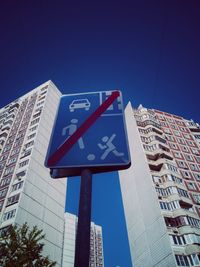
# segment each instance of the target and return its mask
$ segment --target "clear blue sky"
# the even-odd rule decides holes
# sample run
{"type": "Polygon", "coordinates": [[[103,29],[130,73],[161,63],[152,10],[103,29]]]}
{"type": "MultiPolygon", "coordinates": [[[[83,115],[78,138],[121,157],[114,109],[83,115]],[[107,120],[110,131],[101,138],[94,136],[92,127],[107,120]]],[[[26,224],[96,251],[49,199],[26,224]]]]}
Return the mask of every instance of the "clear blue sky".
{"type": "MultiPolygon", "coordinates": [[[[200,96],[200,33],[200,2],[196,0],[134,1],[63,1],[59,0],[55,1],[48,0],[20,1],[13,0],[2,2],[0,12],[0,59],[1,93],[0,106],[3,106],[44,82],[51,79],[64,94],[93,91],[99,91],[118,88],[122,91],[125,104],[130,100],[135,108],[141,103],[148,108],[154,108],[184,116],[200,122],[199,100],[200,96]]],[[[118,178],[116,173],[95,175],[93,181],[93,202],[92,217],[95,223],[103,225],[105,263],[105,267],[130,267],[131,265],[118,178]]],[[[75,178],[69,182],[68,192],[67,209],[73,212],[77,212],[79,178],[75,178]]]]}

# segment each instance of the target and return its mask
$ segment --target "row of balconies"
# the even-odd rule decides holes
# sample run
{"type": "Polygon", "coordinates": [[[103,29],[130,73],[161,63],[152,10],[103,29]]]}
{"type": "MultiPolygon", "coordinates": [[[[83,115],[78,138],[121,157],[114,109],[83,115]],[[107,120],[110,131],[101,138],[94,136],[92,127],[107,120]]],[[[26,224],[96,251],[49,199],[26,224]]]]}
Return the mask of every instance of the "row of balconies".
{"type": "Polygon", "coordinates": [[[199,218],[195,211],[183,209],[184,208],[178,208],[180,209],[176,209],[169,211],[171,210],[162,210],[162,214],[168,217],[174,218],[175,217],[184,216],[188,216],[193,217],[197,219],[199,219],[199,218]]]}
{"type": "Polygon", "coordinates": [[[148,126],[152,126],[155,127],[159,129],[161,129],[161,128],[160,124],[157,123],[151,120],[147,120],[142,122],[137,120],[136,119],[137,126],[142,127],[146,128],[144,127],[148,126]]]}

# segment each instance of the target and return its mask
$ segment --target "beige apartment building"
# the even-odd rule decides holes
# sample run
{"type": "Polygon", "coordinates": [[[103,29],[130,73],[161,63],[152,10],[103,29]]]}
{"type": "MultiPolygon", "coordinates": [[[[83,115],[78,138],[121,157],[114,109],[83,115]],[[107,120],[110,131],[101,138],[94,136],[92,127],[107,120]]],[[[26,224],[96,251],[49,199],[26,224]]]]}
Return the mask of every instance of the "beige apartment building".
{"type": "Polygon", "coordinates": [[[127,170],[119,172],[122,194],[133,266],[136,267],[165,267],[188,266],[200,266],[200,143],[199,145],[200,128],[198,124],[179,116],[153,109],[148,109],[140,105],[137,109],[133,109],[130,103],[126,107],[125,113],[131,154],[132,166],[127,170]]]}
{"type": "Polygon", "coordinates": [[[8,226],[15,223],[21,225],[26,221],[30,227],[36,225],[45,232],[44,247],[44,254],[49,255],[51,260],[57,261],[57,267],[61,265],[62,259],[64,221],[64,212],[66,193],[66,179],[53,180],[49,174],[49,169],[44,167],[44,162],[51,132],[57,108],[61,93],[50,80],[34,89],[0,109],[0,231],[4,231],[8,226]]]}
{"type": "MultiPolygon", "coordinates": [[[[66,212],[65,215],[65,227],[64,236],[63,257],[63,262],[62,267],[72,267],[74,266],[75,256],[75,249],[76,235],[78,222],[78,218],[76,215],[66,212]]],[[[91,222],[90,233],[90,262],[89,266],[92,267],[104,267],[103,245],[103,241],[102,226],[98,225],[93,222],[91,222]]]]}

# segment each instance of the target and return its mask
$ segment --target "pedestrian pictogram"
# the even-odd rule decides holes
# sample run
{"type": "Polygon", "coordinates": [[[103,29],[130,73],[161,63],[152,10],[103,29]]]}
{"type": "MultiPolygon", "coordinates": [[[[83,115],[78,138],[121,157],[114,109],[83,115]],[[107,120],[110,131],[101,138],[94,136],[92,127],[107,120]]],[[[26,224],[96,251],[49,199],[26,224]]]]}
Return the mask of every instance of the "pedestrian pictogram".
{"type": "MultiPolygon", "coordinates": [[[[66,135],[67,130],[68,132],[68,136],[66,140],[73,134],[75,133],[77,129],[77,125],[78,121],[77,119],[72,119],[71,122],[71,124],[67,125],[69,126],[64,127],[62,131],[62,135],[66,135]]],[[[84,145],[82,137],[81,136],[78,140],[78,144],[80,149],[84,149],[84,145]]]]}
{"type": "Polygon", "coordinates": [[[53,170],[52,172],[54,177],[69,176],[79,175],[82,169],[88,168],[92,170],[93,173],[97,172],[124,169],[130,166],[130,161],[123,110],[122,96],[120,91],[105,91],[101,92],[87,93],[68,95],[63,95],[61,98],[54,126],[48,151],[45,165],[53,170]]]}

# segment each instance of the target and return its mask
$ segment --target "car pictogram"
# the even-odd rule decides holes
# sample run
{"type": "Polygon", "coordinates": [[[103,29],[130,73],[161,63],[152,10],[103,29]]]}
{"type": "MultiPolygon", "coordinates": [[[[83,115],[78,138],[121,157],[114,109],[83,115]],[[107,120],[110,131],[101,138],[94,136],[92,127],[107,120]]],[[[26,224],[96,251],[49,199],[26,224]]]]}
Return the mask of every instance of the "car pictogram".
{"type": "Polygon", "coordinates": [[[69,106],[69,108],[70,112],[74,112],[75,109],[82,109],[89,110],[89,109],[91,105],[89,101],[87,100],[89,99],[75,99],[77,100],[73,100],[72,102],[69,106]]]}

